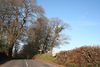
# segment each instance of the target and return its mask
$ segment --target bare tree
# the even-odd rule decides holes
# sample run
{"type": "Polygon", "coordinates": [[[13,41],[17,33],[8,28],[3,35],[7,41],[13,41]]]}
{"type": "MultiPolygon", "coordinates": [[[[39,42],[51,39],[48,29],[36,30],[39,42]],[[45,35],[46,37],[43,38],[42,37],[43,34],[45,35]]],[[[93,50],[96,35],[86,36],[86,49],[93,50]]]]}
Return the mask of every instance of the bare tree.
{"type": "Polygon", "coordinates": [[[50,36],[51,34],[50,47],[51,54],[53,49],[53,48],[62,44],[60,43],[63,42],[63,45],[65,41],[66,44],[70,43],[68,42],[69,38],[68,36],[64,36],[64,37],[60,35],[61,33],[64,29],[68,29],[69,25],[69,24],[63,22],[61,19],[57,18],[52,18],[50,21],[50,26],[49,24],[51,31],[50,36]],[[64,40],[64,41],[63,41],[63,40],[64,40]]]}
{"type": "MultiPolygon", "coordinates": [[[[32,44],[34,44],[37,49],[37,52],[40,51],[43,53],[45,53],[49,51],[51,51],[52,53],[53,48],[60,45],[60,39],[61,41],[64,40],[60,38],[60,34],[65,27],[63,23],[60,19],[56,18],[53,19],[49,21],[49,20],[43,17],[38,18],[36,21],[35,21],[33,25],[29,30],[28,34],[32,44]]],[[[67,37],[63,39],[67,39],[66,40],[68,44],[68,37],[67,37]]],[[[65,26],[68,27],[68,24],[65,26]]]]}
{"type": "Polygon", "coordinates": [[[48,23],[48,19],[44,17],[41,17],[37,19],[32,26],[28,31],[29,43],[33,44],[34,45],[36,50],[37,50],[38,53],[40,49],[41,50],[43,51],[44,50],[44,46],[48,44],[44,43],[46,42],[46,39],[48,27],[47,28],[48,23]]]}
{"type": "Polygon", "coordinates": [[[34,20],[40,16],[43,16],[44,12],[41,6],[38,6],[35,1],[36,0],[19,0],[21,1],[17,0],[0,0],[0,23],[1,27],[0,25],[1,29],[0,29],[1,31],[0,32],[1,36],[0,34],[0,39],[5,39],[5,43],[6,41],[8,46],[9,44],[8,49],[8,55],[11,56],[12,56],[12,50],[14,45],[16,41],[20,36],[22,33],[26,31],[26,27],[29,26],[26,24],[31,24],[34,20]]]}

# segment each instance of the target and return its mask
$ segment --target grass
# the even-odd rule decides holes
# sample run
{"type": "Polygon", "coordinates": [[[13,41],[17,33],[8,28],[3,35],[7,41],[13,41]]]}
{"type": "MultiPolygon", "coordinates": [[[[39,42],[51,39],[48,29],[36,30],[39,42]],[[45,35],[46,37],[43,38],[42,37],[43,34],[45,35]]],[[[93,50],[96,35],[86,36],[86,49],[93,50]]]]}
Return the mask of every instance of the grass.
{"type": "Polygon", "coordinates": [[[50,62],[54,62],[54,58],[51,54],[47,53],[43,54],[39,54],[35,56],[35,59],[44,60],[42,61],[50,62]]]}
{"type": "Polygon", "coordinates": [[[56,57],[53,57],[50,53],[47,53],[43,54],[39,54],[33,57],[33,59],[37,60],[48,63],[56,65],[58,67],[64,67],[64,65],[62,65],[58,64],[55,58],[56,57]]]}

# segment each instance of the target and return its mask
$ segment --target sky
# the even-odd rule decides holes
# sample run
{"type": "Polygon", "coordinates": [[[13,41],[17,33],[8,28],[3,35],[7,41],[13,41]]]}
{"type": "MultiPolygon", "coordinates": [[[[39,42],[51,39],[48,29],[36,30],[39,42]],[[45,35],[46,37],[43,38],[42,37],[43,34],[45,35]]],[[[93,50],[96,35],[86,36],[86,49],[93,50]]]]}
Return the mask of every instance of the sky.
{"type": "Polygon", "coordinates": [[[94,46],[100,45],[100,0],[37,0],[37,3],[43,7],[45,11],[45,15],[49,18],[52,18],[57,17],[61,19],[65,22],[69,24],[71,26],[70,28],[72,29],[66,30],[65,29],[64,34],[69,36],[71,40],[70,41],[69,40],[70,44],[65,44],[61,46],[59,47],[61,48],[55,48],[54,51],[57,52],[65,50],[69,50],[75,48],[77,48],[83,46],[91,46],[89,45],[93,46],[96,45],[94,46]]]}

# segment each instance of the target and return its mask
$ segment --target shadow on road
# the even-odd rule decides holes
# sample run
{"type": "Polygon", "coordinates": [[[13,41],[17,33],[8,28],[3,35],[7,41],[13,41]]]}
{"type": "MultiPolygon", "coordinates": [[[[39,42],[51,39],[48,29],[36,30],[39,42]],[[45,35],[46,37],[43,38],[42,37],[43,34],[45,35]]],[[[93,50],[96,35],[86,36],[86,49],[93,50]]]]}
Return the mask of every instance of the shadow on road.
{"type": "Polygon", "coordinates": [[[7,63],[6,62],[11,60],[11,59],[10,57],[9,59],[5,53],[0,53],[0,65],[5,64],[3,63],[7,63]]]}
{"type": "Polygon", "coordinates": [[[0,65],[2,65],[12,60],[24,60],[28,59],[29,60],[33,58],[25,58],[25,57],[23,58],[21,57],[22,58],[18,57],[9,58],[5,53],[1,53],[0,51],[0,65]]]}
{"type": "Polygon", "coordinates": [[[20,60],[18,59],[23,60],[27,58],[20,58],[18,57],[14,58],[9,58],[5,53],[1,53],[0,51],[0,65],[6,64],[5,63],[10,61],[13,60],[20,60]]]}

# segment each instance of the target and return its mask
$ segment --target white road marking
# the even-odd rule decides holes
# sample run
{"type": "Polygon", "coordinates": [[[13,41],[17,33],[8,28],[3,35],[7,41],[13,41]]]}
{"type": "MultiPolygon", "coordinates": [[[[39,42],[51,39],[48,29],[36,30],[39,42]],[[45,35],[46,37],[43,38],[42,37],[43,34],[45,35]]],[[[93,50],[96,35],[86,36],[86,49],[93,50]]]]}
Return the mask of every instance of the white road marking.
{"type": "Polygon", "coordinates": [[[28,67],[28,64],[26,60],[25,59],[25,63],[27,67],[28,67]]]}

